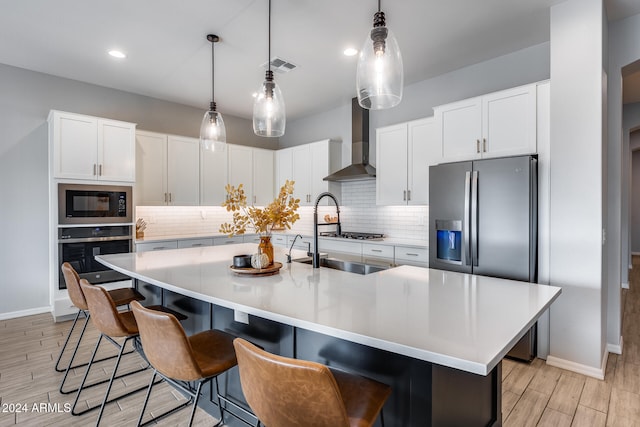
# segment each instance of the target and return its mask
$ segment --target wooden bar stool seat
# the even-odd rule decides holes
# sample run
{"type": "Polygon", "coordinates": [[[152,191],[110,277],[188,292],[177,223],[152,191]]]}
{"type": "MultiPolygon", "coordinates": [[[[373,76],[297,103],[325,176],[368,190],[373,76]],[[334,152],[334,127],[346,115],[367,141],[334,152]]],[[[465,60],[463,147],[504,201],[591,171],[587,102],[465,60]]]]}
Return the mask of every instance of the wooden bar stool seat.
{"type": "Polygon", "coordinates": [[[294,427],[298,426],[329,427],[372,427],[379,415],[383,426],[382,408],[391,391],[389,386],[368,378],[333,369],[319,363],[289,358],[271,354],[238,337],[234,342],[240,375],[242,389],[249,405],[259,420],[258,425],[264,425],[268,427],[294,427]]]}
{"type": "Polygon", "coordinates": [[[209,330],[188,336],[174,315],[144,307],[136,302],[132,302],[131,306],[137,322],[143,351],[154,370],[154,374],[149,384],[147,394],[138,421],[138,426],[151,423],[193,403],[188,426],[192,424],[203,384],[215,379],[220,415],[220,420],[217,425],[224,423],[224,412],[217,384],[217,376],[237,365],[233,344],[234,336],[218,330],[209,330]],[[156,376],[160,376],[164,380],[188,394],[190,398],[187,402],[147,421],[143,424],[142,421],[156,376]],[[195,391],[188,382],[197,383],[195,391]]]}
{"type": "MultiPolygon", "coordinates": [[[[59,372],[65,372],[59,387],[60,393],[67,394],[78,391],[77,389],[65,390],[64,386],[70,370],[73,369],[87,366],[88,362],[73,365],[78,350],[86,329],[90,317],[90,313],[85,296],[80,286],[80,277],[76,270],[68,262],[64,262],[61,267],[70,299],[74,305],[78,310],[61,350],[55,365],[55,370],[59,372]],[[66,368],[61,368],[60,365],[61,360],[70,340],[72,334],[81,315],[84,315],[85,320],[76,344],[66,368]]],[[[130,287],[126,288],[120,288],[107,291],[114,303],[116,307],[127,305],[132,301],[141,301],[146,298],[135,289],[130,287]]],[[[98,362],[110,359],[117,356],[114,356],[98,360],[93,362],[98,362]]]]}

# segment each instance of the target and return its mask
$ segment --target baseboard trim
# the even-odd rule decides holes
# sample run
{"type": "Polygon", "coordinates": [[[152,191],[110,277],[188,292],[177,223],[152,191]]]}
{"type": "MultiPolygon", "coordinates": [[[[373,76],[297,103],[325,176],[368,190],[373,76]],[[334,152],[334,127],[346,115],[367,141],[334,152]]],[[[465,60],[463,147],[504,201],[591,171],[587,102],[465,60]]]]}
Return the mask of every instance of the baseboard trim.
{"type": "Polygon", "coordinates": [[[625,282],[621,284],[622,289],[629,289],[629,283],[627,282],[625,282]]]}
{"type": "Polygon", "coordinates": [[[0,313],[0,320],[5,320],[34,315],[40,314],[53,311],[50,306],[41,307],[25,310],[18,311],[5,313],[0,313]]]}
{"type": "Polygon", "coordinates": [[[620,340],[620,344],[617,345],[608,343],[607,346],[607,352],[616,354],[621,355],[623,351],[623,338],[621,335],[620,340]]]}
{"type": "Polygon", "coordinates": [[[548,365],[571,371],[588,376],[601,380],[604,380],[604,375],[606,368],[608,352],[605,351],[605,354],[603,358],[603,365],[599,368],[595,368],[591,366],[581,364],[549,355],[546,361],[548,365]]]}

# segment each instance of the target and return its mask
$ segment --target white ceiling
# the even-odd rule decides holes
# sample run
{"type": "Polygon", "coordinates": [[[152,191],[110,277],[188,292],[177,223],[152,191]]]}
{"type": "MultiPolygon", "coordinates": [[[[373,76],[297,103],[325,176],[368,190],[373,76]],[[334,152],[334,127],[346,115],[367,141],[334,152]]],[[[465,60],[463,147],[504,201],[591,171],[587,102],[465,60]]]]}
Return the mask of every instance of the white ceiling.
{"type": "MultiPolygon", "coordinates": [[[[259,66],[267,61],[267,0],[82,0],[23,0],[4,2],[0,19],[0,62],[23,68],[207,109],[211,94],[211,47],[205,36],[213,32],[222,38],[216,45],[216,100],[221,113],[250,118],[252,113],[252,96],[264,78],[264,71],[259,66]],[[114,47],[125,51],[129,58],[115,61],[105,53],[114,47]]],[[[397,0],[382,2],[388,25],[395,33],[403,55],[406,85],[549,40],[549,7],[563,0],[397,0]]],[[[360,48],[371,26],[378,3],[374,0],[272,0],[272,54],[296,64],[298,68],[287,74],[275,74],[286,101],[287,116],[290,120],[342,105],[355,95],[356,57],[346,57],[341,53],[348,46],[360,48]]],[[[640,0],[607,0],[610,21],[640,13],[640,0]]]]}

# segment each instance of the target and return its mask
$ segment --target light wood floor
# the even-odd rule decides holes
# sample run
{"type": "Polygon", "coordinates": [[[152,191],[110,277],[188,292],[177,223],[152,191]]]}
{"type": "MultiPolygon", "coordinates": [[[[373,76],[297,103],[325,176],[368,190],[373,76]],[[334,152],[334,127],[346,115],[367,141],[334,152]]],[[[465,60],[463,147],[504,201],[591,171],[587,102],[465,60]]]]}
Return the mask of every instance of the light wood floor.
{"type": "MultiPolygon", "coordinates": [[[[507,360],[503,361],[503,426],[508,427],[541,426],[640,426],[640,257],[634,257],[634,268],[630,275],[631,290],[623,292],[623,323],[624,355],[609,354],[605,381],[598,380],[546,365],[543,360],[537,359],[529,365],[507,360]]],[[[71,416],[67,408],[73,401],[75,394],[62,395],[57,391],[63,374],[54,371],[55,361],[71,322],[54,323],[50,314],[0,321],[0,427],[17,424],[25,426],[84,426],[96,424],[97,410],[81,416],[71,416]]],[[[145,393],[141,392],[107,405],[102,423],[109,426],[126,426],[135,425],[145,393]]],[[[182,402],[184,398],[170,387],[163,384],[155,387],[149,407],[150,414],[157,414],[182,402]]],[[[112,391],[112,396],[146,385],[152,373],[148,370],[116,381],[112,391]]],[[[104,393],[104,386],[98,386],[82,393],[78,408],[100,404],[104,393]]],[[[79,360],[88,360],[98,335],[90,325],[78,356],[79,360]]],[[[114,360],[101,362],[92,369],[89,381],[97,381],[110,375],[114,360]]],[[[136,353],[124,357],[119,372],[125,372],[145,364],[136,353]]],[[[173,426],[186,425],[187,409],[160,421],[158,425],[173,426]]],[[[194,422],[196,426],[209,426],[215,424],[215,419],[198,409],[194,422]]],[[[72,388],[80,383],[85,368],[72,370],[66,388],[72,388]]],[[[115,347],[104,341],[100,348],[100,355],[115,354],[115,347]]]]}

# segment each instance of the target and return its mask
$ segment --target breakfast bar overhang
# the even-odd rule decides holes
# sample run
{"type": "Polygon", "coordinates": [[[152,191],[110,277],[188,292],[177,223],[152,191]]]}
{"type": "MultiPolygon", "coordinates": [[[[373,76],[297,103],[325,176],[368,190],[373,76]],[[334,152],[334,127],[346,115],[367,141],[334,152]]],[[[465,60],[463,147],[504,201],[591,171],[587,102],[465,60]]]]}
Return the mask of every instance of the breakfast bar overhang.
{"type": "MultiPolygon", "coordinates": [[[[416,267],[402,266],[366,275],[361,275],[325,268],[314,269],[309,265],[297,262],[285,263],[287,250],[275,247],[274,259],[284,264],[278,274],[256,277],[236,274],[230,268],[233,256],[255,252],[256,244],[233,245],[96,256],[99,262],[132,278],[140,291],[147,295],[150,304],[161,302],[189,315],[185,328],[189,334],[208,328],[222,329],[253,341],[268,351],[291,357],[317,361],[367,376],[390,385],[393,391],[384,409],[385,425],[399,427],[456,425],[475,426],[501,426],[501,360],[560,294],[562,290],[557,287],[416,267]]],[[[243,398],[235,369],[222,381],[224,391],[242,404],[243,398]]],[[[293,257],[304,256],[304,252],[293,250],[293,257]]]]}

